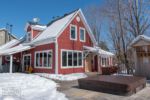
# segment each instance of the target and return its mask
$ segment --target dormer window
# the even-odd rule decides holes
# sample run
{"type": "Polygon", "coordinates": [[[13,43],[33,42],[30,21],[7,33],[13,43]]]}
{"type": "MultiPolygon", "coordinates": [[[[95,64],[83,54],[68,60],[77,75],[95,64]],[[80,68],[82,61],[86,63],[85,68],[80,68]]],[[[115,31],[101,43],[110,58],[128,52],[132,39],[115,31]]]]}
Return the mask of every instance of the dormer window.
{"type": "Polygon", "coordinates": [[[84,28],[80,28],[80,41],[85,42],[85,35],[86,37],[85,33],[85,29],[84,28]]]}
{"type": "Polygon", "coordinates": [[[77,27],[74,25],[70,25],[70,39],[73,40],[77,40],[77,27]]]}
{"type": "Polygon", "coordinates": [[[27,34],[27,40],[28,42],[31,41],[31,33],[29,31],[27,34]]]}

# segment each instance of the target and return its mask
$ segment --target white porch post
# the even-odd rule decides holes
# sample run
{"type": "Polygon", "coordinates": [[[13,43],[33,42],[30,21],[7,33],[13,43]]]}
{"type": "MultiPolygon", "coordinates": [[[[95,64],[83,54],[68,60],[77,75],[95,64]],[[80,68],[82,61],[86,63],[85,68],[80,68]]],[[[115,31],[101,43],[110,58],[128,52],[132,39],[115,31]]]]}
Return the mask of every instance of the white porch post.
{"type": "Polygon", "coordinates": [[[10,55],[10,68],[9,73],[12,73],[13,61],[13,55],[10,55]]]}

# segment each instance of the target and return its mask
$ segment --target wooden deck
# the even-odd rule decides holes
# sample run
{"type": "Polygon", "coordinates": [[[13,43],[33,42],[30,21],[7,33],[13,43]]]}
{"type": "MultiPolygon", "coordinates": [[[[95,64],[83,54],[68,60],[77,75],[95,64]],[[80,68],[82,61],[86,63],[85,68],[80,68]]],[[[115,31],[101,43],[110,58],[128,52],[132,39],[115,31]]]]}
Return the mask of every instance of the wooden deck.
{"type": "Polygon", "coordinates": [[[124,95],[130,95],[137,92],[142,89],[146,86],[146,78],[133,76],[119,76],[103,75],[99,75],[101,76],[90,77],[82,79],[80,79],[78,80],[79,86],[80,88],[85,89],[97,91],[109,93],[113,94],[124,95]]]}

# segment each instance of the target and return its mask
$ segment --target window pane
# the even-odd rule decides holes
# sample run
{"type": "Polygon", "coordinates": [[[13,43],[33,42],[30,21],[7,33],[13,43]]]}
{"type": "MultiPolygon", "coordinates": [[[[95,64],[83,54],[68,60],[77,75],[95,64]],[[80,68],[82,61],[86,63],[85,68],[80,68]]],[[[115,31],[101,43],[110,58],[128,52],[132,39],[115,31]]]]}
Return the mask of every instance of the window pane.
{"type": "Polygon", "coordinates": [[[52,53],[50,51],[48,54],[48,67],[52,67],[52,53]]]}
{"type": "Polygon", "coordinates": [[[85,36],[85,31],[82,29],[80,29],[80,40],[84,40],[83,41],[85,40],[84,34],[85,36]]]}
{"type": "Polygon", "coordinates": [[[41,65],[39,63],[39,55],[40,54],[36,53],[36,66],[37,66],[41,65]]]}
{"type": "Polygon", "coordinates": [[[82,66],[82,53],[78,53],[78,60],[79,66],[82,66]]]}
{"type": "Polygon", "coordinates": [[[47,53],[45,51],[43,54],[43,66],[46,67],[49,65],[46,63],[48,63],[47,60],[47,53]]]}
{"type": "Polygon", "coordinates": [[[68,66],[72,66],[73,65],[72,62],[73,60],[72,59],[73,55],[72,57],[72,52],[68,52],[68,66]]]}
{"type": "Polygon", "coordinates": [[[39,53],[40,56],[39,61],[39,66],[43,67],[42,66],[42,53],[39,53]]]}
{"type": "Polygon", "coordinates": [[[74,66],[77,66],[77,52],[74,52],[73,55],[73,61],[74,59],[73,63],[74,61],[74,66]]]}
{"type": "Polygon", "coordinates": [[[71,38],[74,39],[76,38],[75,29],[76,28],[72,26],[71,29],[71,38]]]}
{"type": "Polygon", "coordinates": [[[68,52],[64,51],[62,53],[62,66],[67,66],[67,53],[68,52]]]}

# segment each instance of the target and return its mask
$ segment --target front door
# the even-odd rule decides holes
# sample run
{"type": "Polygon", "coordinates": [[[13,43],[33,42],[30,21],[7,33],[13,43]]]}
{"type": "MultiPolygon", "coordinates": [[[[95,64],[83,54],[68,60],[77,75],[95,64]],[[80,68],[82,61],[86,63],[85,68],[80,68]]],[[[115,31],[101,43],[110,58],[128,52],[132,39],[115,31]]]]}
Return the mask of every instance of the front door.
{"type": "Polygon", "coordinates": [[[85,72],[92,72],[92,54],[89,54],[85,59],[85,72]]]}
{"type": "Polygon", "coordinates": [[[31,67],[31,54],[27,54],[23,56],[23,71],[25,71],[29,70],[29,67],[31,67]]]}
{"type": "Polygon", "coordinates": [[[98,56],[96,55],[95,54],[94,58],[93,62],[94,60],[93,68],[93,72],[97,72],[98,70],[98,56]]]}

